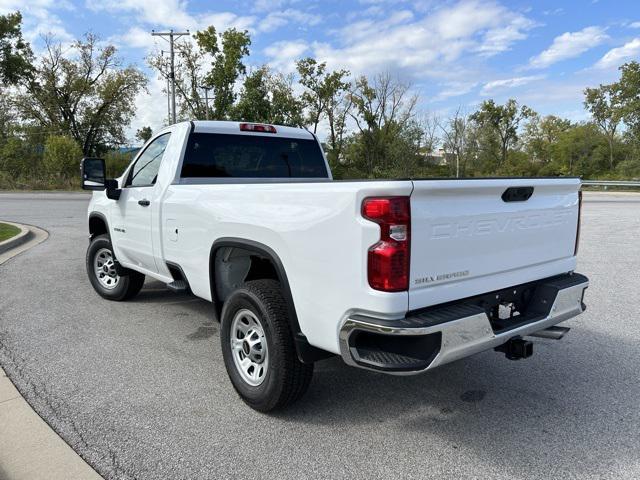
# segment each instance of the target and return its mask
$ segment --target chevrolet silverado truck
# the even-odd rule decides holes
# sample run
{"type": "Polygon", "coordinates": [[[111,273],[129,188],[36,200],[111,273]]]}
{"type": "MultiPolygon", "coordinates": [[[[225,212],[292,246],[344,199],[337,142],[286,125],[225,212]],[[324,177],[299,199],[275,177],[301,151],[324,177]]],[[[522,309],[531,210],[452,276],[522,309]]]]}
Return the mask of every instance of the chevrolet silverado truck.
{"type": "Polygon", "coordinates": [[[320,143],[314,135],[302,128],[239,122],[199,121],[174,124],[156,133],[140,151],[119,179],[106,179],[103,159],[84,158],[81,167],[83,189],[94,190],[88,209],[89,244],[85,264],[93,289],[106,300],[129,300],[140,291],[147,276],[159,280],[175,291],[187,291],[212,303],[220,326],[220,343],[231,384],[250,407],[263,412],[287,406],[302,396],[310,383],[315,361],[337,354],[350,366],[398,375],[416,374],[491,348],[513,360],[532,355],[531,337],[560,338],[568,329],[556,325],[584,311],[583,295],[589,280],[575,271],[580,227],[581,185],[579,178],[527,178],[334,181],[320,143]]]}

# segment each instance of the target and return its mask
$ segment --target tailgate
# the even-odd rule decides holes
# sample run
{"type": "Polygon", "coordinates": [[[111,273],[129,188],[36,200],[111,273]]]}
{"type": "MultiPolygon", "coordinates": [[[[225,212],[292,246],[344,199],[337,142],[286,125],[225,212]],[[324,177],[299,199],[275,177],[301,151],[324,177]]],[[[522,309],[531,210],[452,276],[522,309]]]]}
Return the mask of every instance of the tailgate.
{"type": "Polygon", "coordinates": [[[460,299],[571,271],[576,267],[574,253],[578,216],[578,195],[580,180],[576,178],[548,179],[495,179],[427,180],[415,181],[411,199],[411,240],[409,309],[414,310],[428,306],[460,299]],[[502,200],[505,190],[517,187],[533,187],[533,192],[529,199],[502,200]]]}

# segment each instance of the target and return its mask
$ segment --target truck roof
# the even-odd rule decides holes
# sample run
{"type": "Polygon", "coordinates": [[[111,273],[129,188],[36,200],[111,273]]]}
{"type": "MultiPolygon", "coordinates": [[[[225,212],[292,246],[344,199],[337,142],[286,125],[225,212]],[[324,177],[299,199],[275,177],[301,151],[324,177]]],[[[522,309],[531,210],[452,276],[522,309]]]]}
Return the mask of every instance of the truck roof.
{"type": "Polygon", "coordinates": [[[200,133],[209,133],[230,134],[245,135],[276,136],[288,138],[310,139],[314,139],[314,135],[306,129],[297,127],[267,124],[263,124],[258,122],[219,121],[203,121],[199,120],[192,122],[194,126],[194,131],[200,133]],[[241,131],[240,124],[246,124],[269,125],[275,128],[276,133],[270,133],[246,131],[241,131]]]}

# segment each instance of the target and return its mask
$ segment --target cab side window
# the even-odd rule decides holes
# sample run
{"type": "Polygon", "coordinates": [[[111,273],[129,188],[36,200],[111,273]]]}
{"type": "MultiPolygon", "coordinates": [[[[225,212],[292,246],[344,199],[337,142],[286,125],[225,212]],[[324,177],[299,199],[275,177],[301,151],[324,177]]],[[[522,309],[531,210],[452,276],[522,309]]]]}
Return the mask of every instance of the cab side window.
{"type": "Polygon", "coordinates": [[[131,170],[125,186],[136,187],[143,187],[152,186],[155,184],[164,152],[166,148],[170,137],[170,132],[158,137],[150,143],[136,161],[131,170]]]}

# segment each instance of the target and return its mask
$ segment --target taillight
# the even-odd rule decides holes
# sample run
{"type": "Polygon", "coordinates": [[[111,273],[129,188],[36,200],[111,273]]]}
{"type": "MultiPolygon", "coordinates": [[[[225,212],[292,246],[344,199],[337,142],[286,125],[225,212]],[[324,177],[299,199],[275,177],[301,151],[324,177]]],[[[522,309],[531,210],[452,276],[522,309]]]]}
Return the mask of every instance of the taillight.
{"type": "Polygon", "coordinates": [[[276,128],[272,125],[261,124],[245,123],[240,123],[240,131],[247,131],[265,133],[277,133],[276,128]]]}
{"type": "Polygon", "coordinates": [[[575,244],[574,251],[574,256],[577,255],[579,247],[580,232],[581,226],[581,218],[582,196],[582,192],[580,189],[578,192],[578,214],[577,227],[575,244]]]}
{"type": "Polygon", "coordinates": [[[409,197],[371,197],[364,200],[362,204],[362,216],[366,219],[377,223],[380,227],[380,240],[368,249],[368,277],[369,285],[374,289],[389,292],[404,291],[408,289],[409,283],[410,237],[410,204],[409,197]]]}

